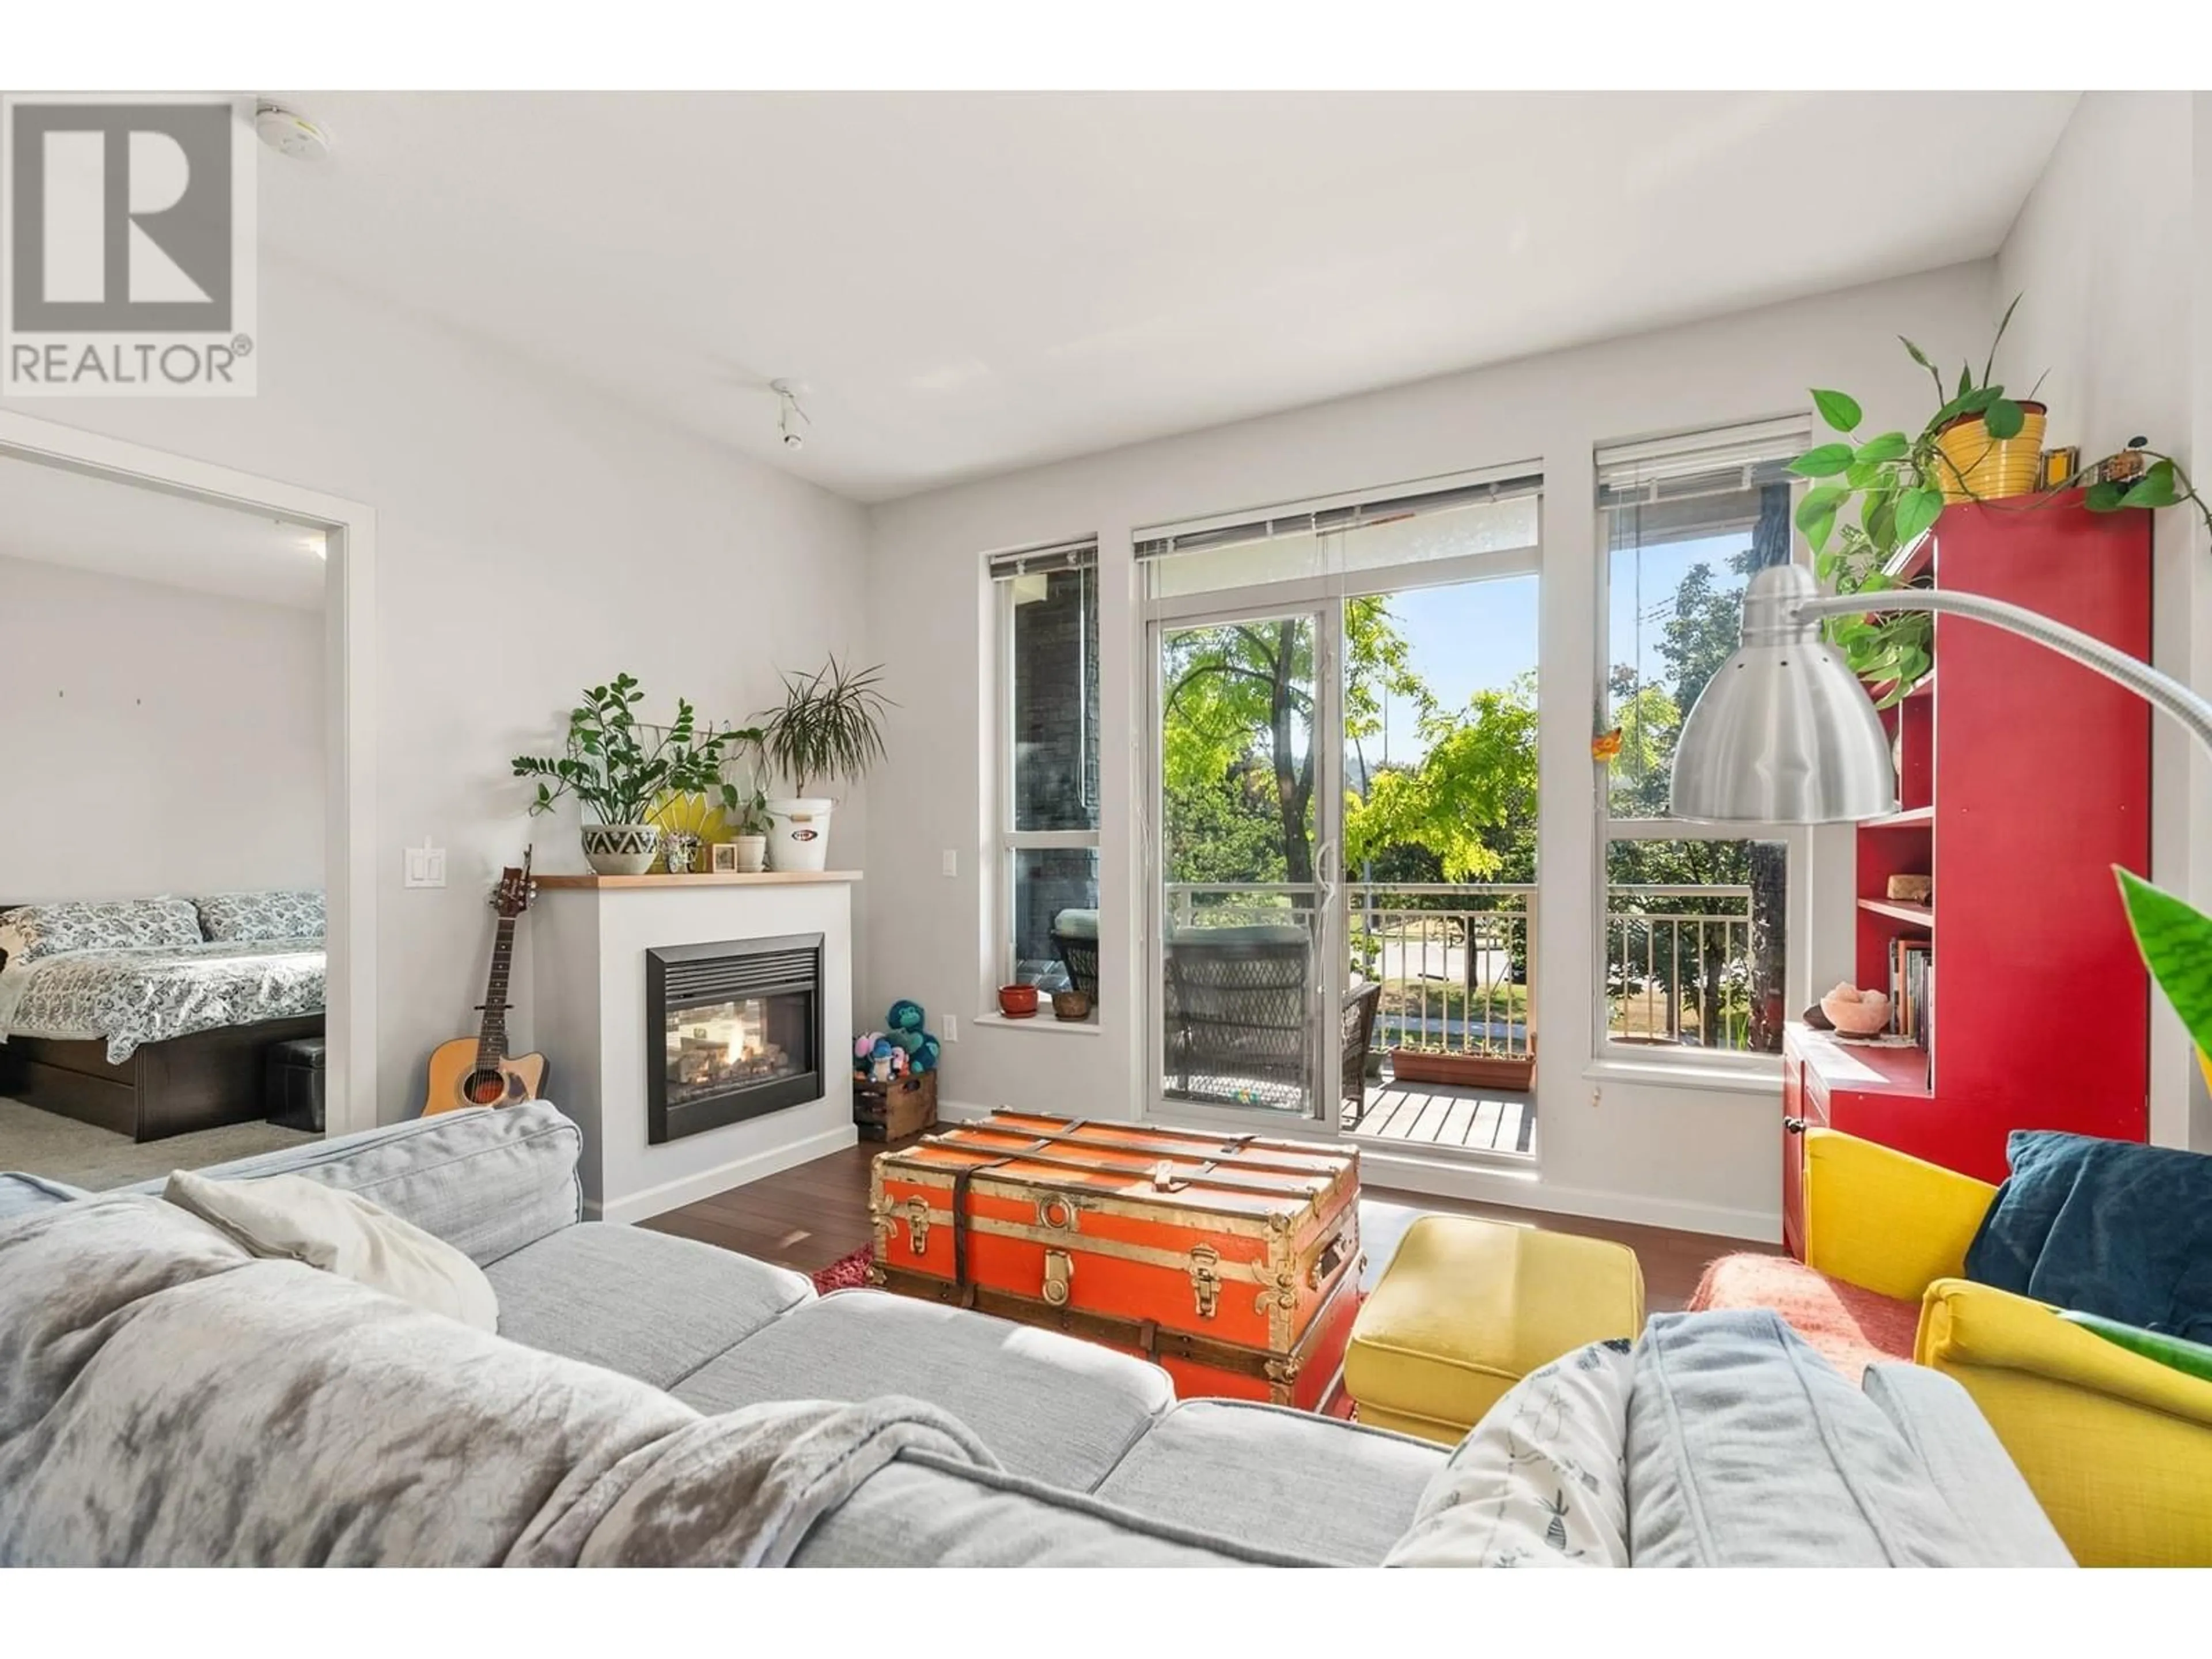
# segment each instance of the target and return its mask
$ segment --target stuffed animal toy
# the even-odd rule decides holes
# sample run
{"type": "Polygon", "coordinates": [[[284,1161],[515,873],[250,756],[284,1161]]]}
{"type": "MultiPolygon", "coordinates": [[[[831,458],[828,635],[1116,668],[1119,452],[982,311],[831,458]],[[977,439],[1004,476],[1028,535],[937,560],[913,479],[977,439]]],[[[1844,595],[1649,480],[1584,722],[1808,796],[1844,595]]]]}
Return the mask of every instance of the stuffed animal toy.
{"type": "Polygon", "coordinates": [[[870,1056],[869,1079],[878,1084],[887,1084],[903,1070],[906,1055],[886,1039],[878,1039],[870,1056]]]}
{"type": "Polygon", "coordinates": [[[939,1037],[924,1032],[921,1038],[920,1044],[912,1055],[913,1068],[918,1073],[926,1073],[937,1069],[941,1055],[941,1046],[939,1037]]]}
{"type": "Polygon", "coordinates": [[[926,1014],[920,1004],[909,999],[899,999],[891,1005],[887,1013],[886,1023],[889,1032],[895,1035],[902,1032],[921,1033],[926,1026],[926,1014]]]}

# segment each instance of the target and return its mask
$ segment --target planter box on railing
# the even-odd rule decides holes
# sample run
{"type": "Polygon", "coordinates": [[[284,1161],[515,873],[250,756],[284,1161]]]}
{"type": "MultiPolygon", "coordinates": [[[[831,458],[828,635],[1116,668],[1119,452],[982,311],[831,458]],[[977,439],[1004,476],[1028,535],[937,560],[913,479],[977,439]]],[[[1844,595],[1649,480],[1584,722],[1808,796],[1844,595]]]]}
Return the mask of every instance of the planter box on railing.
{"type": "Polygon", "coordinates": [[[1524,1091],[1532,1087],[1535,1060],[1533,1052],[1522,1056],[1401,1048],[1390,1050],[1394,1075],[1398,1080],[1455,1086],[1483,1087],[1524,1091]]]}

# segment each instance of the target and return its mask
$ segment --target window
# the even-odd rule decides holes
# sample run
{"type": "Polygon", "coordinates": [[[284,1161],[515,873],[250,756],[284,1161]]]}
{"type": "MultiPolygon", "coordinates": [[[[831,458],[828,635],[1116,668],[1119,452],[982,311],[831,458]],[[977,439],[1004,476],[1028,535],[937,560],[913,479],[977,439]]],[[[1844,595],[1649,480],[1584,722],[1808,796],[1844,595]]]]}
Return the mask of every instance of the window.
{"type": "Polygon", "coordinates": [[[1621,738],[1600,805],[1603,902],[1599,908],[1598,1024],[1615,1055],[1762,1055],[1779,1053],[1784,1024],[1806,989],[1790,982],[1790,895],[1802,832],[1777,830],[1772,839],[1746,839],[1741,826],[1705,826],[1670,816],[1670,765],[1684,717],[1738,643],[1744,589],[1754,570],[1798,557],[1791,526],[1795,478],[1785,464],[1809,445],[1809,425],[1794,419],[1599,449],[1595,459],[1606,580],[1600,619],[1601,705],[1621,738]]]}
{"type": "Polygon", "coordinates": [[[1096,544],[1085,542],[994,556],[988,565],[1000,623],[1001,733],[997,836],[1000,983],[1033,983],[1047,992],[1074,986],[1096,993],[1099,794],[1098,714],[1100,682],[1096,544]]]}

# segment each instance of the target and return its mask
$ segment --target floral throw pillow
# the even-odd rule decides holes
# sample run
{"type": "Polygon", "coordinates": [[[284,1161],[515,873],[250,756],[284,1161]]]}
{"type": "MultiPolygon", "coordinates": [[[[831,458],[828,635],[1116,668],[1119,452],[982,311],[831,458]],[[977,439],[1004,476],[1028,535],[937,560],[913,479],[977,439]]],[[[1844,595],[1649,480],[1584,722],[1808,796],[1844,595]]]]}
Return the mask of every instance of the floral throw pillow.
{"type": "Polygon", "coordinates": [[[1631,1342],[1616,1339],[1581,1348],[1530,1374],[1498,1401],[1461,1443],[1425,1488],[1412,1525],[1385,1558],[1388,1566],[1628,1566],[1628,1524],[1624,1453],[1632,1366],[1631,1342]]]}
{"type": "Polygon", "coordinates": [[[18,966],[66,952],[130,948],[191,946],[202,943],[198,917],[191,901],[176,897],[162,897],[100,902],[70,902],[22,906],[0,915],[0,949],[8,964],[18,966]]]}
{"type": "Polygon", "coordinates": [[[326,928],[325,893],[318,890],[287,890],[214,896],[196,900],[199,925],[210,942],[240,942],[324,937],[326,928]]]}

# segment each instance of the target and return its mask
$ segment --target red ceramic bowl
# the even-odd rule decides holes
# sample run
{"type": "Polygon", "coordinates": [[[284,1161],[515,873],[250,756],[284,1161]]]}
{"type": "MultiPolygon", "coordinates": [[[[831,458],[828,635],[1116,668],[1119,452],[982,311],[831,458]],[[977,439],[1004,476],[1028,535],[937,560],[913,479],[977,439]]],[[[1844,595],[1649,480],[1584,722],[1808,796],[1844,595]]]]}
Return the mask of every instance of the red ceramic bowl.
{"type": "Polygon", "coordinates": [[[1011,985],[1000,988],[998,995],[1000,1011],[1008,1018],[1026,1018],[1034,1017],[1037,1012],[1039,999],[1036,988],[1030,985],[1011,985]]]}

